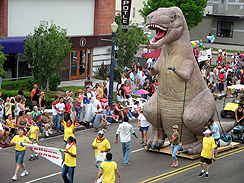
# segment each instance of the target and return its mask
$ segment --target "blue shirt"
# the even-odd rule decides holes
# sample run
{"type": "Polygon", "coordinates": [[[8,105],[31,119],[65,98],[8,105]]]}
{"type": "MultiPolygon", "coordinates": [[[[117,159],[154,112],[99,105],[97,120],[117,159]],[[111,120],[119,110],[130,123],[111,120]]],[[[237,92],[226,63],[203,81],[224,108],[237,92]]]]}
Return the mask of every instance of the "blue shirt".
{"type": "Polygon", "coordinates": [[[113,115],[111,111],[109,109],[107,112],[105,108],[102,113],[104,116],[112,116],[113,115]]]}
{"type": "Polygon", "coordinates": [[[215,139],[219,139],[220,138],[220,134],[218,125],[215,123],[212,125],[210,125],[210,126],[211,131],[215,132],[210,136],[213,137],[215,139]]]}
{"type": "Polygon", "coordinates": [[[131,84],[134,84],[134,74],[131,72],[129,76],[132,80],[131,80],[131,84]],[[132,81],[133,80],[133,81],[132,81]]]}

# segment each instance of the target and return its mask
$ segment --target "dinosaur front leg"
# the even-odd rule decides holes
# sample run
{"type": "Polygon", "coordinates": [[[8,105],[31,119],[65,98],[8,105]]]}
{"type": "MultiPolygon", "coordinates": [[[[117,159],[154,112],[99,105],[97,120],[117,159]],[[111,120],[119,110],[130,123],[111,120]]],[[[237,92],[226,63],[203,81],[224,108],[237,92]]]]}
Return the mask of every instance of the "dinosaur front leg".
{"type": "Polygon", "coordinates": [[[149,150],[150,146],[151,147],[154,149],[157,148],[161,148],[159,147],[163,146],[165,138],[161,119],[159,113],[162,111],[158,111],[157,101],[158,97],[157,99],[158,92],[156,91],[153,95],[147,102],[144,106],[143,112],[147,120],[151,123],[153,127],[152,132],[152,136],[148,142],[147,145],[149,150]]]}

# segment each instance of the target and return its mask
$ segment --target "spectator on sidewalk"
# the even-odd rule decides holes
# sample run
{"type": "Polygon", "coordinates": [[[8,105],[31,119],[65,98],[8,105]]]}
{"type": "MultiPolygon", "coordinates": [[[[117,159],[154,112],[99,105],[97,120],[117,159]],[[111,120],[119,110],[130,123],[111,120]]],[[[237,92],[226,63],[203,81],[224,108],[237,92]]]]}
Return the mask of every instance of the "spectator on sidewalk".
{"type": "Polygon", "coordinates": [[[106,129],[105,128],[107,124],[107,121],[103,115],[103,113],[102,115],[103,109],[101,108],[99,109],[98,110],[98,114],[96,114],[95,119],[93,123],[93,127],[94,127],[96,132],[102,129],[106,129]]]}
{"type": "Polygon", "coordinates": [[[0,120],[0,142],[4,147],[6,143],[7,144],[8,144],[7,139],[11,130],[11,128],[6,125],[2,122],[0,120]],[[3,141],[3,137],[5,134],[5,141],[3,141]]]}
{"type": "Polygon", "coordinates": [[[113,115],[110,109],[109,108],[108,104],[103,111],[102,113],[105,118],[105,120],[108,120],[106,121],[111,122],[113,119],[113,115]]]}
{"type": "Polygon", "coordinates": [[[105,80],[103,83],[103,98],[108,98],[108,93],[109,95],[108,91],[107,84],[105,80]]]}
{"type": "Polygon", "coordinates": [[[136,100],[135,105],[132,106],[131,112],[133,116],[139,116],[140,115],[141,107],[138,105],[140,105],[139,101],[137,101],[136,100]]]}
{"type": "Polygon", "coordinates": [[[36,85],[35,83],[31,92],[31,101],[33,104],[34,100],[33,98],[36,93],[36,91],[38,87],[37,83],[36,85]]]}
{"type": "Polygon", "coordinates": [[[81,120],[81,116],[80,118],[82,107],[83,107],[83,103],[80,98],[79,95],[79,93],[76,93],[75,106],[76,116],[77,114],[78,119],[77,119],[79,123],[81,120]]]}
{"type": "Polygon", "coordinates": [[[115,183],[115,171],[119,179],[118,182],[119,183],[121,182],[121,179],[120,174],[117,168],[117,163],[114,161],[112,161],[112,155],[111,153],[107,153],[106,158],[106,160],[100,164],[100,170],[95,181],[95,183],[97,183],[97,182],[102,175],[103,182],[111,183],[115,183]]]}
{"type": "Polygon", "coordinates": [[[72,110],[71,102],[71,98],[70,97],[67,101],[67,103],[65,105],[65,113],[64,117],[65,121],[66,121],[70,119],[70,117],[72,110]]]}
{"type": "Polygon", "coordinates": [[[62,123],[61,125],[61,120],[60,116],[62,116],[62,118],[64,118],[65,106],[65,104],[63,102],[63,97],[61,97],[59,98],[59,102],[60,103],[56,104],[56,109],[58,112],[58,118],[57,122],[58,120],[57,125],[57,132],[60,132],[58,131],[63,129],[62,123]]]}
{"type": "Polygon", "coordinates": [[[123,156],[124,160],[123,161],[123,165],[127,165],[131,163],[129,163],[130,147],[131,135],[132,134],[137,138],[138,138],[135,133],[131,124],[129,124],[129,119],[126,115],[124,118],[124,122],[118,126],[116,134],[116,139],[115,144],[119,143],[118,142],[118,135],[120,135],[120,139],[122,147],[123,156]]]}
{"type": "Polygon", "coordinates": [[[37,105],[36,107],[35,105],[33,108],[33,111],[31,111],[32,119],[33,119],[38,115],[41,113],[38,109],[37,105]]]}
{"type": "Polygon", "coordinates": [[[41,122],[44,127],[45,131],[46,138],[47,136],[48,138],[49,134],[52,134],[51,130],[50,130],[53,125],[53,123],[50,116],[48,116],[48,111],[46,110],[44,110],[44,112],[41,116],[41,122]]]}
{"type": "Polygon", "coordinates": [[[11,128],[11,129],[10,133],[14,133],[15,131],[16,121],[17,120],[13,119],[12,114],[9,114],[7,119],[6,120],[6,125],[11,128]]]}
{"type": "Polygon", "coordinates": [[[55,100],[52,104],[53,119],[53,124],[52,129],[57,130],[58,119],[58,115],[57,111],[58,113],[56,106],[57,105],[59,101],[59,96],[58,98],[56,95],[55,100]]]}
{"type": "Polygon", "coordinates": [[[97,94],[96,99],[93,104],[93,107],[94,113],[98,113],[98,110],[103,108],[102,107],[100,100],[100,95],[98,95],[97,94]]]}
{"type": "Polygon", "coordinates": [[[5,104],[4,103],[5,109],[5,119],[7,119],[9,114],[12,114],[12,106],[15,106],[15,98],[13,97],[7,97],[5,104]],[[14,100],[14,103],[11,103],[12,100],[14,100]]]}
{"type": "Polygon", "coordinates": [[[146,77],[147,78],[145,75],[145,71],[142,71],[142,75],[140,76],[139,77],[139,89],[143,89],[144,84],[145,82],[146,77]]]}
{"type": "Polygon", "coordinates": [[[130,76],[130,81],[131,91],[134,92],[135,90],[135,71],[133,68],[132,71],[130,73],[129,78],[130,76]]]}
{"type": "Polygon", "coordinates": [[[120,86],[117,96],[117,101],[122,102],[123,99],[125,99],[125,89],[124,91],[125,85],[123,84],[121,84],[121,88],[120,86]]]}
{"type": "Polygon", "coordinates": [[[90,87],[86,87],[86,91],[84,97],[84,104],[90,104],[92,96],[91,90],[90,87]]]}

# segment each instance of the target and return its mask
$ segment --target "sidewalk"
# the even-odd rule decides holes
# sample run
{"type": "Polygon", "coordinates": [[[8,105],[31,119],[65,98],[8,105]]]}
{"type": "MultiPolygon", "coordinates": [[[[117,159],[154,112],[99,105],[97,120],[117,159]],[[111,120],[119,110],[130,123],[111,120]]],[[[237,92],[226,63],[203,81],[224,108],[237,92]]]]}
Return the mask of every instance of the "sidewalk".
{"type": "MultiPolygon", "coordinates": [[[[84,83],[86,79],[76,79],[78,80],[63,81],[62,81],[58,87],[74,86],[84,86],[84,83]]],[[[101,80],[91,77],[91,81],[93,82],[93,85],[94,87],[96,83],[99,83],[104,81],[106,80],[101,80]]],[[[113,91],[117,91],[117,82],[114,82],[113,87],[113,91]]]]}
{"type": "Polygon", "coordinates": [[[210,47],[212,46],[213,48],[222,49],[222,51],[225,49],[229,50],[242,51],[244,52],[244,46],[232,45],[227,44],[223,44],[213,43],[214,44],[204,42],[204,46],[207,47],[211,48],[210,47]]]}

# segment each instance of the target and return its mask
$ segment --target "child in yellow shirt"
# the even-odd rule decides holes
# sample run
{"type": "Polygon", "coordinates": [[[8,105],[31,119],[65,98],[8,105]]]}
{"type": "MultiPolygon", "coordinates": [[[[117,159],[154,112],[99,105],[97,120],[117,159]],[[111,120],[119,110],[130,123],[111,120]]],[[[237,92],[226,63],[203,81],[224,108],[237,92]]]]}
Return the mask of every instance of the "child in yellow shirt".
{"type": "MultiPolygon", "coordinates": [[[[39,130],[39,129],[38,125],[37,125],[35,120],[33,120],[32,124],[30,128],[30,129],[26,135],[27,137],[30,133],[30,141],[33,143],[31,144],[36,144],[38,140],[39,130]]],[[[33,150],[30,150],[31,154],[31,158],[30,156],[29,161],[33,161],[34,160],[39,159],[38,155],[39,154],[35,153],[35,158],[33,154],[34,154],[33,150]]]]}

